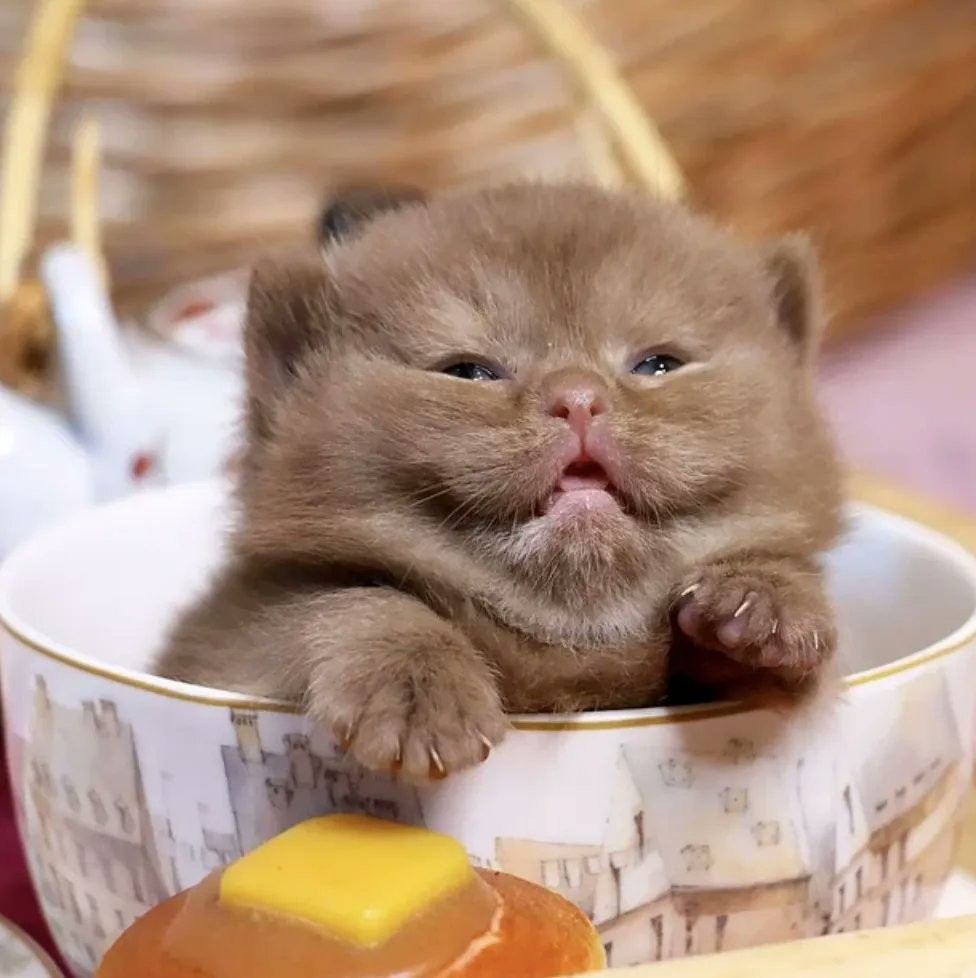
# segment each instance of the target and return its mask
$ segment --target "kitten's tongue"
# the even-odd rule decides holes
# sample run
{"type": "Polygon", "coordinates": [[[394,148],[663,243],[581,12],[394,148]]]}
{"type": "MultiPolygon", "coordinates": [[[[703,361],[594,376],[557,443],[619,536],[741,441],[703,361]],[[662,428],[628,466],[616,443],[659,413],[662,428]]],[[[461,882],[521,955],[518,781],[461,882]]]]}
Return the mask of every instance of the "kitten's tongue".
{"type": "Polygon", "coordinates": [[[544,508],[544,514],[551,515],[566,512],[579,512],[618,506],[617,502],[610,492],[610,481],[605,471],[599,465],[588,463],[570,465],[560,478],[552,495],[544,508]]]}

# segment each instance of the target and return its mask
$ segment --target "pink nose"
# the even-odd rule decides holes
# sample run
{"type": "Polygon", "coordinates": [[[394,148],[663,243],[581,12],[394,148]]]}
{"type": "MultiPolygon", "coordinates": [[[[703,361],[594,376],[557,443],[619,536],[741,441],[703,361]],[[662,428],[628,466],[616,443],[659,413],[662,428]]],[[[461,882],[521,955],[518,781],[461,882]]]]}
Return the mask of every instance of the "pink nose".
{"type": "Polygon", "coordinates": [[[550,416],[567,421],[575,433],[582,438],[588,429],[594,417],[609,411],[609,399],[606,389],[599,379],[587,373],[573,371],[560,373],[551,378],[544,386],[544,406],[550,416]]]}

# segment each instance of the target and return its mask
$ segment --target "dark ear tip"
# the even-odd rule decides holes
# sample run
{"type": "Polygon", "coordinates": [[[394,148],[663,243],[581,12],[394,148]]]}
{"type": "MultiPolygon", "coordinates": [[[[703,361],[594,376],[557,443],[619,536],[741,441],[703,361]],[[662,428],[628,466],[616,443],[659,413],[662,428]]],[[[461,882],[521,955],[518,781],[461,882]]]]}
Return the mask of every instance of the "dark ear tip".
{"type": "Polygon", "coordinates": [[[319,288],[327,276],[321,252],[315,248],[306,246],[278,253],[261,256],[252,265],[249,282],[248,293],[250,301],[269,295],[281,295],[306,292],[319,288]]]}
{"type": "Polygon", "coordinates": [[[802,233],[791,233],[766,244],[762,249],[762,261],[769,282],[778,322],[806,358],[817,349],[824,324],[823,291],[816,249],[810,237],[802,233]]]}
{"type": "Polygon", "coordinates": [[[406,186],[371,187],[367,186],[348,186],[339,190],[323,205],[318,218],[317,234],[320,244],[328,244],[346,239],[364,224],[383,213],[399,209],[406,206],[423,203],[426,199],[425,193],[418,188],[406,186]]]}

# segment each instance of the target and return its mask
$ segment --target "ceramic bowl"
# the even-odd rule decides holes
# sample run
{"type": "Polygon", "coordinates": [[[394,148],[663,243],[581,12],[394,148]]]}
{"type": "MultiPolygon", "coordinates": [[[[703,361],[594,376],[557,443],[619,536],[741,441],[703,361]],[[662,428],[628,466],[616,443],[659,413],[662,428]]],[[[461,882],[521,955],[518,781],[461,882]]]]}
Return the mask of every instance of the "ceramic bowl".
{"type": "Polygon", "coordinates": [[[613,966],[912,920],[930,915],[953,861],[955,839],[972,772],[976,721],[976,564],[963,550],[932,532],[870,508],[852,508],[849,538],[829,557],[829,578],[840,616],[847,687],[830,709],[796,717],[751,710],[734,704],[517,719],[513,733],[482,767],[420,790],[357,769],[291,706],[157,679],[144,671],[176,609],[201,586],[219,557],[229,507],[220,485],[169,488],[89,511],[35,539],[8,560],[0,572],[4,724],[19,819],[35,885],[61,951],[80,974],[90,973],[107,945],[144,910],[291,824],[316,813],[348,809],[424,824],[462,839],[475,863],[506,869],[541,882],[576,900],[598,923],[613,966]]]}

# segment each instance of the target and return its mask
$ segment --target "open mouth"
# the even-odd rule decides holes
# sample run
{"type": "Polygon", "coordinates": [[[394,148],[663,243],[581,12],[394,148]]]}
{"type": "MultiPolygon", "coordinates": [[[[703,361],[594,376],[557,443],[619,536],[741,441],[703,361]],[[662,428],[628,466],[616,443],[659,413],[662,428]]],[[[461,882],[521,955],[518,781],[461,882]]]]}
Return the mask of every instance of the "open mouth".
{"type": "Polygon", "coordinates": [[[559,478],[550,496],[545,500],[541,511],[542,515],[554,515],[562,513],[582,513],[611,508],[620,509],[619,500],[609,476],[603,466],[589,458],[580,458],[568,465],[559,478]]]}

